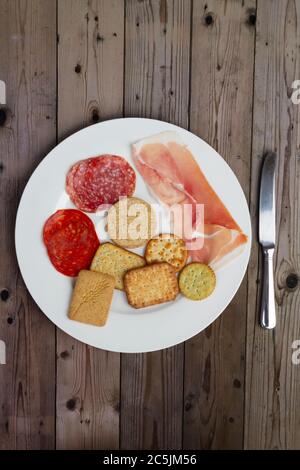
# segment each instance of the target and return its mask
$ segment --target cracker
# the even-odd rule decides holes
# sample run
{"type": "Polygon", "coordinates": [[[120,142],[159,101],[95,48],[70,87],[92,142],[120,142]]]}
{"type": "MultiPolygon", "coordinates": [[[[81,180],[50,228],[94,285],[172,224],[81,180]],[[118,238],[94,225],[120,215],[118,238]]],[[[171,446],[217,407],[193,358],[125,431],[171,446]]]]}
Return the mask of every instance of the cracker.
{"type": "Polygon", "coordinates": [[[156,223],[155,213],[150,204],[139,198],[133,197],[128,197],[120,200],[109,209],[107,217],[107,230],[110,237],[117,245],[128,248],[132,248],[144,246],[149,239],[154,235],[156,223]]]}
{"type": "Polygon", "coordinates": [[[112,299],[115,280],[112,276],[105,274],[84,270],[81,270],[77,278],[69,310],[69,318],[76,321],[98,326],[104,326],[107,320],[112,299]]]}
{"type": "Polygon", "coordinates": [[[179,287],[182,294],[186,297],[192,300],[202,300],[206,298],[211,295],[215,288],[216,282],[216,277],[214,272],[211,267],[203,263],[193,262],[184,267],[179,276],[179,287]]]}
{"type": "Polygon", "coordinates": [[[142,268],[134,269],[127,272],[124,279],[125,290],[129,304],[135,308],[140,308],[165,302],[170,301],[175,299],[179,291],[176,275],[174,268],[167,263],[160,263],[146,266],[142,268]]]}
{"type": "Polygon", "coordinates": [[[166,262],[173,266],[176,272],[180,271],[185,264],[188,256],[188,252],[184,241],[178,237],[172,234],[160,234],[159,236],[152,239],[148,242],[145,253],[145,258],[148,264],[155,262],[166,262]]]}
{"type": "Polygon", "coordinates": [[[90,267],[91,270],[108,274],[114,276],[116,281],[115,286],[119,290],[124,290],[123,277],[127,271],[133,268],[145,266],[146,263],[144,258],[136,254],[110,243],[105,243],[100,245],[94,257],[90,267]]]}

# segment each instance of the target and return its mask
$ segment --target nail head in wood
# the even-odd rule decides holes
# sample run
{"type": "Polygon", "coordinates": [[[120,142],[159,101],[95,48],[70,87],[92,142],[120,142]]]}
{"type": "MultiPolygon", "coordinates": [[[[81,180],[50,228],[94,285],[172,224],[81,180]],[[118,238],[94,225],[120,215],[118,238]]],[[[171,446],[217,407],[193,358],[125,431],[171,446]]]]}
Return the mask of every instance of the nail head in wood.
{"type": "Polygon", "coordinates": [[[249,17],[248,18],[248,23],[253,26],[255,26],[256,22],[256,14],[254,13],[250,13],[249,17]]]}
{"type": "Polygon", "coordinates": [[[204,18],[205,22],[206,25],[208,26],[212,24],[213,24],[214,20],[212,15],[213,14],[209,13],[207,14],[206,14],[204,18]]]}
{"type": "Polygon", "coordinates": [[[4,126],[5,123],[7,118],[7,114],[5,109],[3,108],[1,108],[0,111],[0,126],[4,126]]]}
{"type": "Polygon", "coordinates": [[[98,109],[94,108],[92,111],[92,122],[96,123],[97,122],[99,121],[100,117],[99,118],[99,113],[98,109]]]}
{"type": "Polygon", "coordinates": [[[67,410],[68,408],[71,412],[72,411],[75,409],[76,405],[76,400],[73,398],[69,399],[66,403],[67,410]]]}
{"type": "Polygon", "coordinates": [[[187,403],[186,401],[185,407],[185,411],[189,411],[192,407],[192,404],[188,401],[187,403]]]}
{"type": "Polygon", "coordinates": [[[3,301],[7,301],[9,297],[9,291],[6,289],[2,289],[0,294],[2,302],[3,301]]]}
{"type": "Polygon", "coordinates": [[[234,388],[241,388],[241,384],[240,380],[236,379],[234,379],[233,384],[234,388]]]}
{"type": "Polygon", "coordinates": [[[297,287],[298,283],[298,278],[297,274],[293,273],[291,273],[287,276],[286,281],[286,286],[290,289],[295,289],[297,287]]]}
{"type": "Polygon", "coordinates": [[[69,353],[66,349],[65,351],[62,351],[60,355],[61,358],[63,359],[67,359],[69,357],[69,353]]]}

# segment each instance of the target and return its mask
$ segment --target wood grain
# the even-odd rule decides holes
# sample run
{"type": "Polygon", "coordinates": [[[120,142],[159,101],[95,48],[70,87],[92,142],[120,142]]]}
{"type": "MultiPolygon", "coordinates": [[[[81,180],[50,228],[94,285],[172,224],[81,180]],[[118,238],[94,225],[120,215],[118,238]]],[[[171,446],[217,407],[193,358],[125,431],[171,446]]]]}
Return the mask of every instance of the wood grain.
{"type": "MultiPolygon", "coordinates": [[[[248,198],[249,192],[251,153],[252,98],[253,82],[255,20],[255,1],[249,0],[243,2],[210,0],[194,2],[193,16],[190,129],[209,143],[220,153],[235,172],[248,198]]],[[[231,449],[243,447],[244,380],[245,366],[245,349],[247,293],[245,280],[233,301],[219,319],[203,332],[186,343],[185,352],[184,413],[184,449],[231,449]]]]}
{"type": "MultiPolygon", "coordinates": [[[[124,9],[123,0],[96,0],[92,1],[72,0],[59,1],[58,8],[58,133],[59,139],[82,127],[110,117],[120,117],[123,109],[123,73],[124,9]]],[[[120,358],[119,354],[98,350],[78,342],[62,332],[57,331],[57,449],[82,449],[95,448],[116,449],[119,445],[119,396],[120,358]]]]}
{"type": "Polygon", "coordinates": [[[19,2],[15,0],[0,0],[0,79],[7,83],[7,109],[1,108],[0,143],[0,216],[2,227],[0,234],[0,339],[5,341],[7,350],[6,365],[0,365],[0,449],[54,449],[55,422],[55,328],[38,309],[26,289],[17,266],[14,244],[14,229],[17,206],[24,186],[31,173],[43,157],[55,143],[56,130],[56,4],[52,0],[19,2]]]}
{"type": "Polygon", "coordinates": [[[257,228],[256,218],[259,175],[263,154],[269,150],[276,150],[278,159],[277,192],[277,232],[278,236],[275,260],[276,264],[275,280],[277,307],[277,325],[275,331],[262,330],[258,325],[258,317],[260,297],[257,281],[261,279],[260,252],[256,239],[253,246],[249,270],[248,297],[247,352],[247,363],[245,411],[245,447],[265,449],[297,449],[300,445],[300,413],[298,401],[300,390],[300,367],[292,364],[292,342],[300,338],[300,326],[299,313],[300,303],[299,284],[295,275],[299,275],[300,232],[299,203],[299,179],[300,175],[299,144],[300,140],[299,127],[299,106],[291,101],[292,82],[300,77],[300,5],[298,1],[266,1],[258,0],[255,69],[251,201],[254,234],[257,228]]]}
{"type": "MultiPolygon", "coordinates": [[[[186,0],[164,1],[150,1],[138,2],[130,0],[126,2],[125,84],[125,115],[157,118],[179,124],[184,127],[188,127],[189,65],[190,23],[190,2],[186,0]]],[[[182,444],[183,355],[183,344],[163,351],[145,354],[122,355],[121,396],[121,447],[125,449],[180,449],[182,444]]]]}
{"type": "Polygon", "coordinates": [[[0,365],[0,449],[117,449],[120,444],[123,449],[228,449],[232,448],[295,449],[300,448],[300,413],[297,399],[300,391],[300,366],[292,364],[292,342],[300,338],[299,301],[299,232],[299,187],[300,169],[299,106],[291,102],[292,82],[300,77],[300,2],[296,0],[67,0],[0,0],[0,79],[7,83],[7,107],[0,110],[0,218],[5,230],[0,231],[0,339],[6,342],[7,365],[0,365]],[[234,170],[250,202],[254,238],[248,276],[230,306],[216,322],[199,335],[183,345],[154,353],[123,355],[120,369],[120,355],[87,347],[58,330],[56,346],[54,327],[39,310],[26,290],[17,267],[14,245],[14,223],[18,202],[25,184],[33,170],[56,141],[83,127],[111,117],[121,116],[125,114],[162,119],[189,128],[216,148],[234,170]],[[262,156],[269,149],[278,153],[277,200],[276,298],[278,323],[275,331],[264,331],[257,325],[260,300],[261,258],[256,239],[258,185],[262,156]]]}

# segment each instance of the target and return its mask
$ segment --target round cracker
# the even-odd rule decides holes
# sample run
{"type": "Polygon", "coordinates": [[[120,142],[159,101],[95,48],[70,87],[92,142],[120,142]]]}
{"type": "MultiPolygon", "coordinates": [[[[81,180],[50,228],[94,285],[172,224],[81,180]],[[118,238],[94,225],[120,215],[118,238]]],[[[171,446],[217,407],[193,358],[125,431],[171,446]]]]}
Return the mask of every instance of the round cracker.
{"type": "Polygon", "coordinates": [[[184,241],[178,237],[172,234],[160,234],[159,236],[152,239],[148,242],[145,253],[145,258],[148,264],[160,262],[166,262],[174,267],[175,271],[177,272],[181,270],[185,264],[188,256],[188,252],[184,241]]]}
{"type": "Polygon", "coordinates": [[[152,237],[155,232],[156,222],[155,212],[151,205],[139,198],[135,197],[130,197],[126,198],[122,198],[109,209],[107,217],[107,231],[111,239],[118,245],[124,248],[134,248],[144,246],[147,242],[152,237]]]}
{"type": "Polygon", "coordinates": [[[202,300],[206,298],[211,295],[215,288],[216,282],[216,277],[214,272],[211,267],[203,263],[193,262],[184,267],[180,274],[179,279],[179,287],[182,294],[186,297],[192,300],[202,300]]]}

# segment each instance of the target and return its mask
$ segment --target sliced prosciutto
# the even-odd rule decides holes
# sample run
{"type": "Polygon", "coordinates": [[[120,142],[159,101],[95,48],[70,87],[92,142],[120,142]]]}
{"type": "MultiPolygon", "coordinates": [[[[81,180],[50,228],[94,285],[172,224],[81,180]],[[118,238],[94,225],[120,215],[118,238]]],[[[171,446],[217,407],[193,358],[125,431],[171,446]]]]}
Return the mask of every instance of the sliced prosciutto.
{"type": "Polygon", "coordinates": [[[197,249],[190,252],[194,261],[196,261],[207,264],[215,265],[220,262],[220,260],[247,242],[247,236],[240,231],[228,229],[218,225],[204,225],[203,243],[203,247],[197,251],[197,249]]]}
{"type": "Polygon", "coordinates": [[[177,132],[167,131],[139,141],[132,146],[133,159],[138,170],[158,200],[170,208],[179,205],[189,204],[192,208],[192,225],[199,239],[201,248],[193,249],[191,240],[188,241],[191,256],[195,260],[209,264],[215,263],[247,242],[247,237],[242,231],[237,223],[209,183],[190,151],[182,142],[177,132]],[[197,204],[204,204],[204,224],[201,228],[197,227],[197,204]]]}

